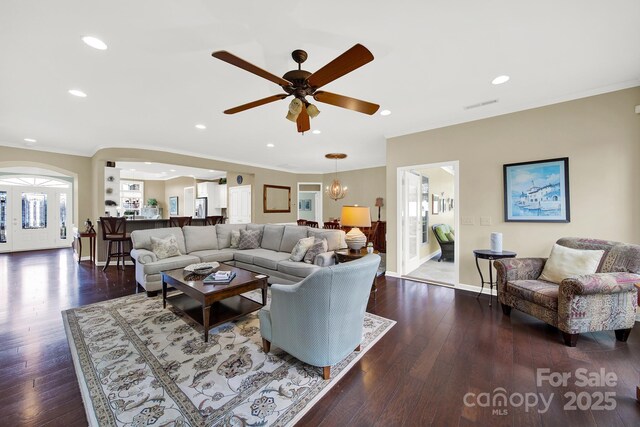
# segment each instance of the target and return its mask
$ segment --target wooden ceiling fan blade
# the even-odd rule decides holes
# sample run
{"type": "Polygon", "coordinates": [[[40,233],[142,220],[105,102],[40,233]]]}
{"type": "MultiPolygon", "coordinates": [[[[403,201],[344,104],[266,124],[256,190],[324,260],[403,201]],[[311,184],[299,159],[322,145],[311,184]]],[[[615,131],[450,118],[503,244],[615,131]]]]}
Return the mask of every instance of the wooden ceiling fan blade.
{"type": "Polygon", "coordinates": [[[319,91],[313,95],[314,99],[321,102],[371,115],[373,114],[379,109],[379,105],[365,101],[341,95],[323,91],[319,91]]]}
{"type": "Polygon", "coordinates": [[[310,121],[309,116],[306,110],[307,109],[303,107],[296,121],[297,125],[297,130],[301,133],[310,130],[310,121]]]}
{"type": "Polygon", "coordinates": [[[360,44],[357,44],[314,73],[306,81],[311,87],[318,88],[325,85],[354,70],[366,64],[374,59],[373,55],[367,48],[360,44]]]}
{"type": "Polygon", "coordinates": [[[280,95],[275,95],[251,102],[229,109],[224,111],[225,114],[234,114],[240,112],[259,106],[269,103],[284,99],[290,95],[284,94],[278,94],[280,95]]]}
{"type": "Polygon", "coordinates": [[[226,51],[217,51],[212,53],[212,56],[216,58],[254,74],[285,87],[290,86],[292,83],[267,71],[260,68],[230,53],[226,51]]]}

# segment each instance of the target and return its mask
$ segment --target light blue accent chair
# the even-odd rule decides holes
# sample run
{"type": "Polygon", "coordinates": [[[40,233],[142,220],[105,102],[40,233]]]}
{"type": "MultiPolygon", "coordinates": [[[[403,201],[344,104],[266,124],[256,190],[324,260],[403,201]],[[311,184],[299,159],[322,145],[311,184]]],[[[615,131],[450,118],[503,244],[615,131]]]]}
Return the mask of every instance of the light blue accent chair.
{"type": "Polygon", "coordinates": [[[380,262],[380,255],[371,254],[357,260],[319,269],[295,285],[281,285],[275,284],[271,286],[271,303],[259,311],[260,326],[264,350],[268,354],[271,343],[304,362],[314,366],[323,367],[323,378],[329,379],[331,366],[342,360],[353,351],[359,351],[362,338],[364,315],[374,279],[380,262]]]}

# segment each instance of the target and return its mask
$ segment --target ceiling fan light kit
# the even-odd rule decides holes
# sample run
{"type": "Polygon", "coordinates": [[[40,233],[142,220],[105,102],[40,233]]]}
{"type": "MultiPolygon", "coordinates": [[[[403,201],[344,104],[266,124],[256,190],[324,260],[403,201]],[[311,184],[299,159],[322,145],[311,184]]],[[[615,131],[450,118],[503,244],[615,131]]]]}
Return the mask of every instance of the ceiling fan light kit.
{"type": "Polygon", "coordinates": [[[286,118],[291,121],[296,122],[298,132],[303,133],[311,129],[309,119],[317,117],[320,112],[318,108],[306,100],[306,96],[311,96],[314,100],[347,109],[371,115],[379,109],[379,105],[353,98],[328,92],[318,91],[319,88],[372,61],[374,57],[368,49],[361,44],[357,44],[314,73],[301,69],[301,64],[306,61],[308,54],[304,51],[299,49],[292,52],[292,58],[298,65],[298,69],[288,71],[281,78],[246,61],[226,51],[213,51],[212,56],[216,58],[278,84],[286,93],[272,96],[238,106],[224,111],[225,114],[233,114],[283,99],[289,96],[294,96],[289,108],[286,118]]]}

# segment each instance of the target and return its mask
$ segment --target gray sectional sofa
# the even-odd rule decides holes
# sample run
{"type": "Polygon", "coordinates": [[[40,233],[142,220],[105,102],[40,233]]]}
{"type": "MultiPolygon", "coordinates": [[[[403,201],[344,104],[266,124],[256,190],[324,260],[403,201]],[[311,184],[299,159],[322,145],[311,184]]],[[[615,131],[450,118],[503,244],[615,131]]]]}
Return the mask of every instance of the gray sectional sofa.
{"type": "Polygon", "coordinates": [[[131,233],[132,245],[131,257],[135,260],[136,280],[149,294],[154,294],[162,288],[161,271],[185,267],[194,263],[215,261],[228,263],[244,269],[269,275],[269,283],[293,284],[298,282],[317,269],[334,264],[333,250],[346,248],[345,233],[340,230],[326,230],[294,225],[256,224],[220,224],[213,226],[191,226],[142,230],[136,230],[131,233]],[[317,256],[312,264],[288,260],[292,251],[299,239],[314,236],[327,239],[328,251],[317,256]],[[231,231],[240,229],[251,230],[260,230],[262,234],[260,248],[241,250],[231,247],[231,231]],[[151,237],[165,238],[174,235],[181,255],[160,259],[151,250],[151,237]]]}

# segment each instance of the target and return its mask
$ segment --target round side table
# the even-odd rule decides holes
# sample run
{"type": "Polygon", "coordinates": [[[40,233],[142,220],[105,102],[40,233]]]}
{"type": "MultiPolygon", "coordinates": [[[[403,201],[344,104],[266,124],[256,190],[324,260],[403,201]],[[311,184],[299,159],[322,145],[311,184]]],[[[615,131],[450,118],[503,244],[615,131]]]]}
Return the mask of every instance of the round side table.
{"type": "MultiPolygon", "coordinates": [[[[481,285],[482,285],[480,293],[476,297],[477,300],[482,293],[485,284],[489,284],[490,288],[490,297],[489,306],[492,307],[493,289],[494,283],[493,278],[492,265],[492,261],[494,260],[506,258],[513,258],[517,256],[516,252],[506,251],[498,252],[494,252],[488,249],[478,249],[473,251],[474,253],[476,266],[481,279],[481,285]],[[485,283],[481,270],[479,266],[478,259],[485,259],[489,261],[489,281],[485,283]]],[[[497,282],[496,287],[497,289],[497,282]]]]}

